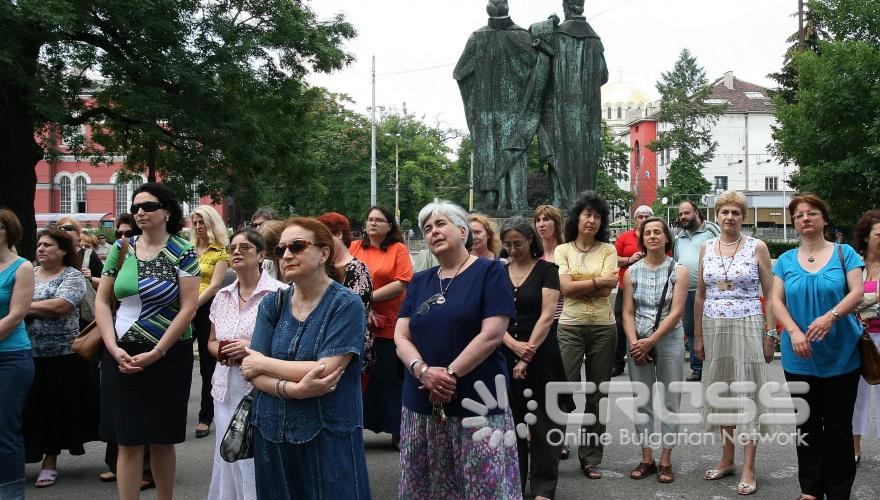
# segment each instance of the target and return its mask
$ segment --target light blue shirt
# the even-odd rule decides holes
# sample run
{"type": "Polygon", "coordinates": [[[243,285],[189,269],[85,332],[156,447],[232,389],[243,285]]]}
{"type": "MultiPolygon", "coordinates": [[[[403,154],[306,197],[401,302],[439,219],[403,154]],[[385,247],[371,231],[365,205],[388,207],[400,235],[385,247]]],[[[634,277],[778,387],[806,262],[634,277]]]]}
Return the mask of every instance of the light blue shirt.
{"type": "Polygon", "coordinates": [[[716,223],[706,221],[695,231],[692,234],[685,230],[681,230],[675,239],[673,255],[674,260],[683,265],[688,269],[689,277],[689,291],[696,291],[697,287],[697,274],[699,262],[700,249],[704,243],[720,234],[720,228],[716,223]]]}
{"type": "MultiPolygon", "coordinates": [[[[782,254],[773,268],[773,274],[783,279],[786,306],[792,318],[802,332],[806,332],[809,326],[816,318],[825,314],[839,303],[847,293],[845,274],[841,266],[838,248],[842,248],[847,272],[865,265],[853,248],[848,245],[835,245],[834,252],[829,260],[819,271],[812,273],[805,271],[797,261],[798,249],[793,249],[782,254]]],[[[854,314],[848,314],[835,321],[824,340],[811,342],[812,355],[805,359],[795,355],[789,334],[783,335],[781,341],[782,364],[785,371],[795,374],[822,377],[833,377],[851,372],[860,367],[860,357],[857,343],[862,331],[854,314]]]]}

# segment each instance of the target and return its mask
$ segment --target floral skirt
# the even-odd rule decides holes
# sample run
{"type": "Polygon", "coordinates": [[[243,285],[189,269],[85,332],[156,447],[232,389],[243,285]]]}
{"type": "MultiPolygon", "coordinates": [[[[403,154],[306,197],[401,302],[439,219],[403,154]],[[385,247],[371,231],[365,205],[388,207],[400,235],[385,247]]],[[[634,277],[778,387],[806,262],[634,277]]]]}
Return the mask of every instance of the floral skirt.
{"type": "MultiPolygon", "coordinates": [[[[474,441],[473,436],[479,429],[462,427],[462,417],[450,417],[439,423],[434,417],[413,412],[404,407],[402,411],[399,498],[404,499],[509,499],[522,499],[517,452],[515,439],[510,443],[505,439],[489,441],[492,433],[486,433],[486,439],[474,441]]],[[[502,433],[514,430],[512,415],[509,409],[502,415],[489,416],[487,426],[502,433]]]]}

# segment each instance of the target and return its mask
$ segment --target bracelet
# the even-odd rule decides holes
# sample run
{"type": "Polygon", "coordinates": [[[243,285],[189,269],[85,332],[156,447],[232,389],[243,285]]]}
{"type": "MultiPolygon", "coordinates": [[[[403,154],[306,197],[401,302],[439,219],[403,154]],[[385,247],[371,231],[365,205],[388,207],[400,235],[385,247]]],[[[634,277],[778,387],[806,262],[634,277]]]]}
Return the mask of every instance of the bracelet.
{"type": "Polygon", "coordinates": [[[424,361],[420,358],[415,358],[409,362],[409,369],[410,373],[414,375],[414,367],[420,362],[424,363],[424,361]]]}
{"type": "Polygon", "coordinates": [[[284,400],[291,399],[287,395],[286,390],[286,386],[288,381],[284,379],[277,379],[275,386],[275,393],[278,398],[284,400]]]}
{"type": "Polygon", "coordinates": [[[417,379],[420,383],[422,377],[429,367],[426,362],[425,366],[420,370],[420,372],[418,376],[417,375],[417,379]]]}
{"type": "Polygon", "coordinates": [[[152,349],[160,353],[160,357],[165,357],[165,356],[167,353],[168,352],[158,347],[158,345],[157,345],[152,349]]]}
{"type": "Polygon", "coordinates": [[[287,380],[282,380],[281,383],[281,399],[287,400],[290,399],[287,392],[286,387],[289,381],[287,380]]]}
{"type": "Polygon", "coordinates": [[[764,335],[768,337],[773,338],[774,340],[779,338],[778,330],[774,329],[770,329],[765,332],[764,335]]]}
{"type": "Polygon", "coordinates": [[[840,314],[835,307],[830,310],[831,315],[832,313],[833,318],[835,321],[840,319],[841,315],[840,314]]]}

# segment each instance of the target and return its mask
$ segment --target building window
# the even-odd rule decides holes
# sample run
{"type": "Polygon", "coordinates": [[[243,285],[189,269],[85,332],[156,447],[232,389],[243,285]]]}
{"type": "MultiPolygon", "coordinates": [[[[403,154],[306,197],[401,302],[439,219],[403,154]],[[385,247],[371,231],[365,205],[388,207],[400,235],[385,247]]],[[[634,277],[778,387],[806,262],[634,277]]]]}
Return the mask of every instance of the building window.
{"type": "Polygon", "coordinates": [[[87,211],[86,207],[87,193],[87,183],[86,178],[82,176],[77,176],[75,182],[75,204],[73,207],[75,213],[86,213],[87,211]]]}
{"type": "Polygon", "coordinates": [[[133,193],[137,189],[144,183],[141,179],[136,179],[128,182],[123,182],[117,181],[115,186],[116,204],[116,212],[117,216],[121,214],[128,213],[133,193]]]}
{"type": "Polygon", "coordinates": [[[607,109],[607,118],[608,120],[612,119],[612,109],[613,108],[609,107],[607,109]]]}
{"type": "Polygon", "coordinates": [[[71,181],[69,177],[62,177],[60,180],[60,201],[60,213],[72,213],[71,192],[71,181]]]}
{"type": "Polygon", "coordinates": [[[715,191],[718,192],[726,191],[728,188],[728,176],[715,176],[714,183],[715,191]]]}
{"type": "Polygon", "coordinates": [[[622,109],[623,108],[619,107],[617,109],[617,119],[622,119],[622,109]]]}
{"type": "Polygon", "coordinates": [[[662,188],[666,187],[667,181],[666,179],[661,179],[660,182],[660,187],[662,188]]]}
{"type": "Polygon", "coordinates": [[[765,191],[778,191],[778,177],[765,177],[765,191]]]}

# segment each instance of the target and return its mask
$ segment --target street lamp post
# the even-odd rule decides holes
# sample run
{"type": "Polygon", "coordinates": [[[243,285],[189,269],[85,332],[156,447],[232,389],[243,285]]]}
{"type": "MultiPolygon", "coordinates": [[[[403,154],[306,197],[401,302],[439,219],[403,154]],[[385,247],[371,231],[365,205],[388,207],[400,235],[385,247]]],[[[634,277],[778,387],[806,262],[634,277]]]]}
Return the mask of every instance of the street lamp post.
{"type": "Polygon", "coordinates": [[[396,134],[395,147],[395,217],[399,224],[400,219],[399,200],[399,143],[400,133],[396,134]]]}

